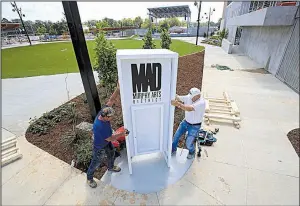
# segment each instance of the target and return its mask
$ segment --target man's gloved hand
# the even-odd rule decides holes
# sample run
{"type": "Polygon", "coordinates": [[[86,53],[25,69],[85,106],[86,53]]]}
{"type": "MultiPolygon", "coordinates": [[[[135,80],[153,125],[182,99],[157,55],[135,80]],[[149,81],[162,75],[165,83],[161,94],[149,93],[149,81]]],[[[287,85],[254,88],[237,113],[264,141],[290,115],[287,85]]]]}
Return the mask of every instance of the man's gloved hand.
{"type": "Polygon", "coordinates": [[[178,101],[176,100],[171,100],[171,105],[176,106],[178,105],[178,101]]]}
{"type": "Polygon", "coordinates": [[[125,129],[125,136],[128,136],[130,132],[129,130],[125,129]]]}

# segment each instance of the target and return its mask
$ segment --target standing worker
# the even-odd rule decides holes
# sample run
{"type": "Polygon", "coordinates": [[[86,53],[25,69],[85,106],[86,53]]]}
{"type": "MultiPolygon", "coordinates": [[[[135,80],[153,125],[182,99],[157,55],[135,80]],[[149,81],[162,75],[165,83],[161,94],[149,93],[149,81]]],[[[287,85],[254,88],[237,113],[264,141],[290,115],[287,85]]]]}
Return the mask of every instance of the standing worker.
{"type": "Polygon", "coordinates": [[[185,118],[180,124],[174,136],[174,139],[172,145],[172,155],[176,155],[177,146],[181,136],[187,132],[188,132],[186,140],[186,146],[189,151],[187,158],[191,159],[195,157],[195,148],[194,143],[197,136],[199,132],[205,111],[205,100],[201,96],[201,91],[197,88],[191,88],[188,95],[180,96],[176,95],[176,99],[171,101],[171,104],[185,111],[185,118]]]}
{"type": "Polygon", "coordinates": [[[99,113],[95,119],[93,126],[94,141],[93,144],[93,156],[89,167],[87,173],[87,181],[90,187],[95,188],[97,187],[97,184],[93,177],[95,170],[99,167],[101,163],[107,155],[107,163],[108,171],[117,172],[121,171],[120,167],[114,165],[115,157],[115,149],[113,145],[112,146],[112,141],[116,141],[119,137],[128,135],[128,131],[123,132],[118,134],[112,134],[112,130],[110,122],[114,114],[114,110],[112,106],[115,102],[116,97],[119,93],[119,83],[117,88],[114,92],[105,106],[99,113]]]}

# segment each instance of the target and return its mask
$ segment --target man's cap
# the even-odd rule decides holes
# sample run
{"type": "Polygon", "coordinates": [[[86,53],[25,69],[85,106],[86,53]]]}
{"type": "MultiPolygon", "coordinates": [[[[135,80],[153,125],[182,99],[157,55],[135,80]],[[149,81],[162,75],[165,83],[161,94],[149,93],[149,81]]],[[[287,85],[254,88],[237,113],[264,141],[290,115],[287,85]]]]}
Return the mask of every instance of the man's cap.
{"type": "Polygon", "coordinates": [[[108,106],[103,108],[102,108],[100,112],[101,116],[104,117],[109,117],[113,116],[115,112],[113,108],[108,106]]]}
{"type": "Polygon", "coordinates": [[[189,94],[192,98],[196,96],[197,95],[201,94],[201,93],[200,89],[196,88],[191,88],[189,92],[189,94]]]}

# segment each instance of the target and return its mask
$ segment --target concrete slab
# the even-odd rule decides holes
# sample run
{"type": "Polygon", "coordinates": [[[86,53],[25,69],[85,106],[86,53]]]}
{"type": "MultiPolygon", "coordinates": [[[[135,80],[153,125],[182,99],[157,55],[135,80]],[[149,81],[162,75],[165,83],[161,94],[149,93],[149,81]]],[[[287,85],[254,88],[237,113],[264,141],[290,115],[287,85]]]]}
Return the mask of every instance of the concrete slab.
{"type": "Polygon", "coordinates": [[[207,147],[203,146],[202,149],[203,149],[201,158],[207,160],[233,165],[237,166],[244,167],[246,166],[246,162],[245,155],[243,150],[241,138],[239,134],[239,130],[235,129],[232,123],[227,126],[217,124],[216,127],[220,129],[219,133],[215,136],[217,138],[217,142],[212,145],[207,147]]]}
{"type": "Polygon", "coordinates": [[[299,205],[299,178],[290,177],[282,175],[272,174],[260,171],[250,169],[248,172],[248,184],[247,201],[247,205],[299,205]]]}
{"type": "Polygon", "coordinates": [[[222,204],[204,191],[195,186],[194,184],[186,180],[186,178],[184,178],[179,181],[173,185],[172,185],[166,189],[158,193],[159,204],[162,205],[222,205],[222,204]]]}
{"type": "Polygon", "coordinates": [[[121,172],[117,173],[106,172],[101,179],[104,183],[111,185],[116,188],[123,190],[140,194],[149,194],[154,193],[166,188],[170,185],[173,184],[183,177],[190,167],[193,161],[186,158],[188,154],[188,150],[184,149],[181,155],[181,149],[180,149],[176,156],[172,157],[170,161],[170,169],[167,165],[165,159],[162,154],[158,153],[151,154],[138,156],[132,159],[132,169],[133,173],[129,174],[128,164],[126,150],[123,150],[120,157],[116,159],[115,164],[122,168],[121,172]]]}
{"type": "MultiPolygon", "coordinates": [[[[45,112],[50,111],[55,108],[76,96],[84,92],[81,78],[79,73],[71,73],[67,74],[44,76],[10,79],[2,79],[2,93],[3,97],[2,102],[2,127],[19,136],[24,134],[29,124],[29,119],[36,116],[39,117],[45,112]],[[66,89],[66,85],[69,92],[69,97],[66,89]]],[[[98,81],[97,73],[93,72],[97,83],[98,81]]]]}
{"type": "Polygon", "coordinates": [[[123,191],[119,190],[118,192],[118,196],[115,202],[114,201],[114,205],[138,205],[142,206],[149,205],[160,205],[158,201],[158,197],[156,193],[144,194],[139,194],[131,192],[123,191]]]}
{"type": "Polygon", "coordinates": [[[120,193],[119,191],[111,186],[107,185],[100,181],[97,181],[98,187],[94,189],[89,187],[86,181],[86,174],[78,170],[73,168],[71,174],[63,183],[60,187],[55,190],[53,195],[48,199],[45,205],[112,205],[115,200],[120,193]]]}
{"type": "Polygon", "coordinates": [[[21,170],[12,178],[2,185],[2,205],[43,205],[48,199],[60,186],[66,179],[70,174],[71,170],[69,165],[54,157],[45,152],[42,155],[33,161],[26,167],[21,170]]]}
{"type": "Polygon", "coordinates": [[[294,150],[293,152],[291,147],[290,150],[284,150],[284,148],[281,148],[283,149],[276,152],[269,153],[260,151],[254,151],[250,149],[245,149],[246,155],[247,165],[249,168],[256,169],[273,173],[287,175],[295,177],[299,177],[299,159],[295,151],[294,150]],[[284,153],[287,151],[291,151],[286,154],[284,153]]]}
{"type": "Polygon", "coordinates": [[[7,139],[14,137],[15,137],[15,134],[12,133],[5,129],[1,128],[2,132],[2,142],[7,139]]]}
{"type": "MultiPolygon", "coordinates": [[[[262,68],[262,65],[260,65],[254,62],[245,55],[241,54],[228,54],[220,47],[215,46],[201,43],[201,42],[204,38],[200,37],[198,40],[198,45],[200,46],[204,46],[206,51],[205,52],[204,66],[206,70],[207,69],[210,68],[212,64],[216,64],[223,65],[227,66],[235,70],[250,69],[258,68],[262,68]]],[[[194,44],[195,44],[196,37],[177,37],[171,39],[177,39],[188,42],[194,44]]]]}
{"type": "Polygon", "coordinates": [[[42,155],[43,152],[44,154],[44,151],[31,144],[26,140],[24,136],[20,136],[17,141],[17,145],[19,148],[23,156],[22,158],[5,166],[1,168],[2,172],[2,185],[6,184],[9,180],[15,176],[23,169],[27,167],[32,164],[32,162],[42,155]]]}
{"type": "MultiPolygon", "coordinates": [[[[18,143],[23,155],[22,159],[2,168],[2,196],[4,205],[18,204],[39,205],[43,204],[84,205],[134,204],[187,205],[228,204],[270,205],[274,204],[287,205],[299,205],[299,158],[287,139],[286,135],[289,130],[299,127],[299,95],[270,74],[245,73],[244,69],[253,69],[261,67],[253,63],[247,56],[231,55],[227,54],[219,47],[206,45],[203,89],[214,95],[219,96],[225,89],[236,102],[241,112],[241,129],[237,130],[230,124],[213,124],[221,129],[216,136],[219,140],[211,147],[203,147],[202,156],[199,163],[195,160],[188,174],[180,180],[157,194],[152,193],[145,196],[119,190],[99,182],[99,186],[94,191],[86,185],[86,175],[77,170],[71,169],[69,165],[44,152],[27,142],[24,136],[18,137],[18,143]],[[236,71],[221,71],[211,68],[211,64],[223,64],[232,68],[236,71]]],[[[3,85],[2,89],[3,99],[2,110],[3,128],[17,135],[23,134],[27,128],[29,117],[39,116],[46,111],[50,111],[68,99],[65,89],[65,74],[50,76],[2,80],[3,85]]],[[[69,74],[67,80],[71,98],[83,92],[81,81],[79,74],[69,74]]],[[[184,40],[194,42],[194,38],[184,40]]]]}
{"type": "Polygon", "coordinates": [[[230,165],[202,159],[197,159],[186,175],[185,178],[215,198],[220,202],[226,205],[246,205],[247,181],[247,170],[246,168],[234,166],[230,165]]]}

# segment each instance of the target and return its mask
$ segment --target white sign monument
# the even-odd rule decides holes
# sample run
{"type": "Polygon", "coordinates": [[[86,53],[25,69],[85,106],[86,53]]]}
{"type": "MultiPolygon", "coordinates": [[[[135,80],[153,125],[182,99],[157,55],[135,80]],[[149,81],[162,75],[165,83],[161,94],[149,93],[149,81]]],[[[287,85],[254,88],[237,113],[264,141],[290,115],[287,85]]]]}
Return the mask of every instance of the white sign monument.
{"type": "Polygon", "coordinates": [[[159,152],[163,154],[167,164],[170,168],[170,163],[173,131],[174,115],[175,108],[170,105],[171,99],[175,99],[176,89],[177,72],[178,62],[178,54],[174,52],[164,49],[130,49],[128,50],[117,50],[117,56],[118,78],[119,78],[124,127],[128,129],[130,133],[126,138],[126,143],[129,171],[132,175],[132,161],[135,156],[159,152]]]}

